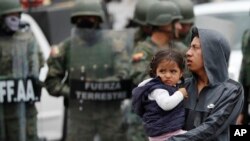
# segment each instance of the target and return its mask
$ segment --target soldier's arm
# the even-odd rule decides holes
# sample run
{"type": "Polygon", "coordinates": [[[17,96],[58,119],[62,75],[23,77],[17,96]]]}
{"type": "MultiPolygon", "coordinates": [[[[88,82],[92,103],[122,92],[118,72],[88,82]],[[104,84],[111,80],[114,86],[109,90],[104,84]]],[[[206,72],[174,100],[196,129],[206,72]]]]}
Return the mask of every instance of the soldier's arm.
{"type": "Polygon", "coordinates": [[[116,70],[115,74],[116,74],[118,78],[123,79],[129,79],[129,71],[131,67],[130,63],[131,49],[131,48],[127,46],[126,41],[120,40],[122,41],[116,40],[115,40],[113,44],[113,45],[115,49],[115,60],[114,58],[115,62],[114,61],[115,65],[115,72],[116,70]]]}
{"type": "Polygon", "coordinates": [[[26,32],[31,35],[30,36],[27,46],[28,46],[28,53],[29,67],[29,71],[30,69],[29,75],[36,76],[38,77],[40,72],[40,69],[44,66],[45,60],[43,56],[43,54],[39,45],[36,39],[32,33],[28,33],[29,31],[26,32]]]}
{"type": "Polygon", "coordinates": [[[147,45],[143,43],[139,43],[134,49],[134,50],[131,57],[131,65],[130,76],[133,80],[134,85],[140,84],[139,83],[143,80],[144,80],[150,76],[148,76],[149,66],[150,62],[153,55],[153,50],[150,49],[147,45]]]}
{"type": "Polygon", "coordinates": [[[66,41],[58,45],[59,46],[52,47],[51,51],[50,56],[47,62],[49,68],[47,76],[45,80],[45,85],[50,95],[55,96],[66,96],[66,98],[69,94],[69,88],[68,84],[64,81],[62,80],[67,80],[66,76],[67,70],[67,58],[68,50],[70,46],[70,42],[71,41],[67,40],[66,41]]]}

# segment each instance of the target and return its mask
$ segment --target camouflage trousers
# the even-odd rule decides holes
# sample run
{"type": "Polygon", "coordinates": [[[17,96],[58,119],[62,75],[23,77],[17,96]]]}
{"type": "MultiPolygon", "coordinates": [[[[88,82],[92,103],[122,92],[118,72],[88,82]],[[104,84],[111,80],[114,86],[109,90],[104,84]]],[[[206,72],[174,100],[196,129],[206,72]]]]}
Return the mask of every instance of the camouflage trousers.
{"type": "Polygon", "coordinates": [[[142,122],[138,120],[134,121],[134,123],[129,125],[128,128],[127,134],[128,138],[129,141],[148,141],[148,138],[145,133],[142,125],[142,122]]]}
{"type": "Polygon", "coordinates": [[[37,113],[35,108],[34,105],[25,107],[24,113],[20,114],[17,112],[21,109],[15,104],[11,104],[13,105],[8,104],[6,105],[0,104],[0,140],[3,141],[38,141],[37,128],[37,113]],[[23,115],[24,116],[19,116],[19,115],[23,115]]]}
{"type": "Polygon", "coordinates": [[[126,123],[128,129],[127,130],[127,135],[128,141],[148,141],[148,139],[147,135],[146,135],[143,127],[141,118],[133,112],[131,108],[132,108],[131,102],[132,101],[128,100],[123,109],[123,112],[126,123]]]}
{"type": "Polygon", "coordinates": [[[127,141],[126,136],[126,129],[123,123],[123,119],[120,107],[120,102],[103,102],[97,101],[99,102],[83,102],[82,107],[82,110],[79,110],[80,107],[75,107],[71,105],[68,110],[67,131],[66,141],[127,141]]]}

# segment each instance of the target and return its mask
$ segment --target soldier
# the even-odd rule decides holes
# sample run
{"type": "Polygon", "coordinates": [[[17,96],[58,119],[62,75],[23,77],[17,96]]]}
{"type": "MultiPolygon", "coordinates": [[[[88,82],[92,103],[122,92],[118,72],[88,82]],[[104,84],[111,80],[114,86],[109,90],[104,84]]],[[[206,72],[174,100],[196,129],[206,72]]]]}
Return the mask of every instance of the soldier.
{"type": "Polygon", "coordinates": [[[182,26],[182,28],[178,31],[177,36],[176,38],[186,45],[188,47],[190,43],[190,35],[192,35],[188,33],[190,33],[190,29],[193,27],[194,23],[195,15],[194,16],[194,11],[193,6],[194,8],[193,2],[190,0],[173,0],[179,8],[182,16],[183,16],[183,19],[180,20],[180,22],[182,26]]]}
{"type": "Polygon", "coordinates": [[[242,114],[243,118],[240,124],[245,124],[249,125],[250,118],[248,106],[250,102],[250,95],[249,97],[250,91],[250,77],[249,73],[250,65],[250,55],[249,57],[250,51],[250,29],[247,29],[244,33],[242,37],[242,48],[243,58],[241,66],[240,74],[239,78],[239,82],[241,82],[243,86],[244,90],[245,98],[243,110],[242,114]]]}
{"type": "Polygon", "coordinates": [[[19,2],[11,0],[1,0],[0,3],[1,8],[0,9],[0,62],[1,66],[0,71],[0,141],[38,141],[37,128],[37,110],[35,106],[35,102],[40,100],[41,90],[41,84],[39,80],[39,72],[44,63],[42,55],[38,45],[35,39],[28,26],[21,23],[20,20],[21,14],[23,11],[19,3],[19,2]]]}
{"type": "Polygon", "coordinates": [[[50,95],[55,96],[64,96],[68,112],[66,116],[67,122],[66,141],[91,141],[95,140],[104,141],[126,141],[126,129],[123,123],[123,119],[121,109],[121,104],[131,90],[129,87],[131,83],[128,81],[128,67],[129,57],[127,53],[128,48],[126,46],[126,33],[119,32],[119,33],[108,30],[102,30],[100,26],[104,20],[102,8],[99,1],[92,0],[90,1],[84,0],[75,2],[75,7],[71,16],[71,22],[73,25],[71,37],[52,49],[51,54],[48,60],[49,71],[45,81],[46,87],[50,95]]]}
{"type": "Polygon", "coordinates": [[[133,79],[133,83],[136,85],[147,77],[148,77],[146,68],[155,52],[162,48],[172,48],[177,50],[183,53],[183,55],[184,55],[187,49],[185,45],[181,44],[176,44],[173,40],[175,36],[175,30],[182,28],[179,22],[179,21],[182,17],[178,8],[175,3],[174,3],[170,1],[156,1],[155,3],[151,5],[147,12],[147,25],[148,23],[151,27],[152,25],[152,31],[151,36],[147,37],[147,39],[143,42],[138,43],[134,50],[132,57],[132,66],[133,68],[131,72],[131,76],[133,79]]]}
{"type": "Polygon", "coordinates": [[[135,35],[135,41],[134,45],[136,45],[136,43],[140,41],[144,41],[149,35],[150,37],[151,30],[150,26],[147,25],[146,20],[146,15],[148,8],[156,1],[154,0],[138,0],[135,6],[135,10],[134,12],[133,19],[130,21],[138,27],[138,29],[135,35]]]}

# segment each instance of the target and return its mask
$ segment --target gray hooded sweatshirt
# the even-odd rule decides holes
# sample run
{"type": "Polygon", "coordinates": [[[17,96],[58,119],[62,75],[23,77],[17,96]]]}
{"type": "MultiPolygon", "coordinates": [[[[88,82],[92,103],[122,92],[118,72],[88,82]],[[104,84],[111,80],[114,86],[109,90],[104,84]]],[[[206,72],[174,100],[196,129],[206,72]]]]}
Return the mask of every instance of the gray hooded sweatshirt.
{"type": "Polygon", "coordinates": [[[229,127],[234,124],[242,108],[244,99],[243,89],[240,83],[233,80],[229,79],[228,74],[228,64],[230,53],[230,47],[228,43],[223,36],[219,33],[215,31],[206,29],[198,29],[201,45],[205,70],[207,74],[209,81],[209,85],[203,88],[198,95],[197,82],[197,78],[195,74],[190,78],[186,80],[185,85],[188,92],[189,96],[184,102],[184,106],[187,112],[185,125],[185,129],[189,131],[184,134],[178,135],[171,138],[167,141],[229,141],[229,127]]]}

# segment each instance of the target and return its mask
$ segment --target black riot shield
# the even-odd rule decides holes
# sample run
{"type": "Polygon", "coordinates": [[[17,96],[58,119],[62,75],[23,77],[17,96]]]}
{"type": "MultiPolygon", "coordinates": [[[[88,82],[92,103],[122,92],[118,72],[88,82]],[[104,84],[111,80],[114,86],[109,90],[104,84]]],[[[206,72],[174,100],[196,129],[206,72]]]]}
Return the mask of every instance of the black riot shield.
{"type": "Polygon", "coordinates": [[[0,140],[5,140],[6,136],[5,138],[5,134],[4,121],[4,112],[3,107],[4,106],[0,105],[0,140]]]}
{"type": "Polygon", "coordinates": [[[133,32],[129,31],[96,30],[91,30],[74,28],[73,32],[70,53],[70,76],[69,74],[71,91],[70,97],[73,99],[84,100],[99,100],[103,101],[108,100],[125,99],[130,91],[130,80],[128,74],[130,68],[129,59],[130,54],[133,47],[133,32]]]}
{"type": "MultiPolygon", "coordinates": [[[[108,118],[115,118],[118,110],[119,110],[121,101],[127,98],[131,92],[131,82],[129,76],[130,65],[129,61],[133,46],[133,40],[134,32],[128,30],[126,31],[98,30],[80,29],[76,28],[72,30],[70,53],[69,77],[70,93],[68,112],[69,117],[67,131],[68,139],[73,139],[80,140],[88,138],[88,139],[93,140],[98,137],[102,141],[104,137],[97,132],[102,131],[101,126],[95,126],[96,121],[101,121],[105,122],[105,117],[113,115],[115,116],[108,118]],[[89,138],[84,135],[80,135],[78,131],[81,130],[85,132],[93,129],[94,134],[89,133],[89,138]],[[84,123],[84,126],[77,123],[84,123]],[[89,119],[90,117],[94,118],[89,119]]],[[[114,124],[119,120],[113,120],[114,124]]],[[[109,122],[108,120],[105,124],[109,122]]]]}
{"type": "Polygon", "coordinates": [[[30,39],[32,35],[27,33],[27,35],[21,32],[12,36],[6,37],[0,37],[0,62],[1,66],[0,73],[0,140],[8,140],[23,141],[27,141],[27,118],[26,113],[30,113],[27,110],[27,103],[32,103],[40,99],[40,92],[41,88],[37,85],[39,73],[39,60],[38,56],[39,48],[34,47],[30,39]]]}

